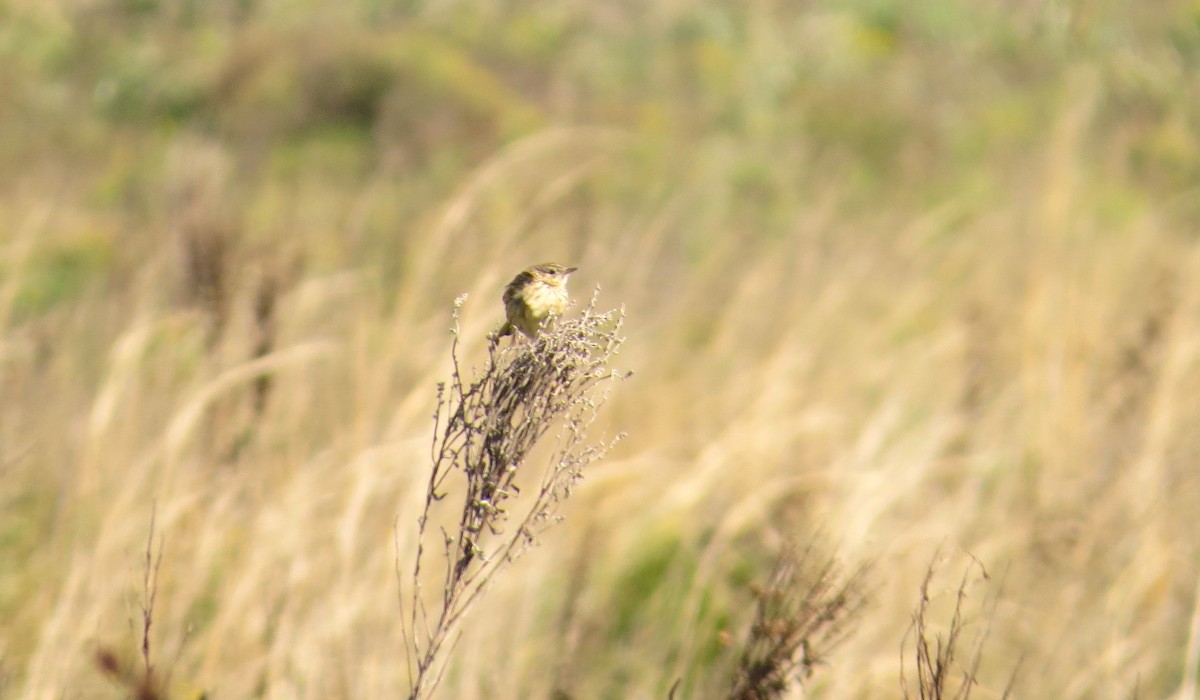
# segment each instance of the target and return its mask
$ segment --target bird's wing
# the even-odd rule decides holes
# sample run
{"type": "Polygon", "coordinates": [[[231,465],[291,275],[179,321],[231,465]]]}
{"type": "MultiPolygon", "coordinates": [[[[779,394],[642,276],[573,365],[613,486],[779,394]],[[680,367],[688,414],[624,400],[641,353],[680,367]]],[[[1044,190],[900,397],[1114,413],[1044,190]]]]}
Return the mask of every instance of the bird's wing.
{"type": "Polygon", "coordinates": [[[502,298],[502,300],[506,307],[514,300],[521,289],[529,282],[533,279],[533,275],[527,271],[523,271],[514,278],[505,289],[502,298]]]}

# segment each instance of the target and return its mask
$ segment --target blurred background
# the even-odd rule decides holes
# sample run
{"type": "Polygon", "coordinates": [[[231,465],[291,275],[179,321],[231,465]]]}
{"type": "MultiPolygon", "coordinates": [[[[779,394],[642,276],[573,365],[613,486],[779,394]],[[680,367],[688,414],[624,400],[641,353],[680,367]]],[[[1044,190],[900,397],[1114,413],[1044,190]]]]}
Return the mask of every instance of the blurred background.
{"type": "Polygon", "coordinates": [[[629,437],[589,474],[563,512],[567,521],[503,575],[470,617],[441,689],[450,698],[664,698],[678,678],[681,698],[723,697],[754,609],[753,591],[782,542],[820,539],[849,570],[870,562],[867,609],[794,697],[901,697],[902,642],[931,562],[934,604],[952,600],[970,556],[987,568],[966,599],[971,633],[986,630],[975,697],[998,697],[1016,667],[1015,698],[1195,697],[1200,644],[1200,402],[1200,3],[1117,0],[880,0],[593,2],[175,0],[2,0],[0,21],[0,698],[122,697],[93,661],[98,648],[139,664],[150,513],[162,554],[150,641],[172,697],[403,698],[407,684],[393,561],[414,552],[413,527],[427,474],[436,383],[448,377],[451,301],[463,292],[463,355],[480,362],[504,285],[521,267],[548,260],[576,266],[573,294],[628,313],[619,367],[637,373],[615,389],[593,435],[629,437]]]}

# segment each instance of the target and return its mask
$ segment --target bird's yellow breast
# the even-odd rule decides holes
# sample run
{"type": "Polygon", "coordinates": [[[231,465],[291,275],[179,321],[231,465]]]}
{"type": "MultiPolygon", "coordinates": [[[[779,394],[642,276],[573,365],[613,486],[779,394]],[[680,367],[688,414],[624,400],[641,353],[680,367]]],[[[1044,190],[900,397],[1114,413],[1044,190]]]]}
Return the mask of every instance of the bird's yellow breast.
{"type": "Polygon", "coordinates": [[[569,303],[569,296],[565,286],[534,282],[527,285],[508,300],[507,313],[510,322],[530,338],[534,337],[540,325],[549,318],[559,316],[565,312],[569,303]]]}
{"type": "Polygon", "coordinates": [[[532,313],[540,319],[549,316],[561,315],[566,309],[568,304],[568,293],[564,286],[545,284],[530,285],[531,289],[527,289],[524,294],[525,302],[532,313]]]}

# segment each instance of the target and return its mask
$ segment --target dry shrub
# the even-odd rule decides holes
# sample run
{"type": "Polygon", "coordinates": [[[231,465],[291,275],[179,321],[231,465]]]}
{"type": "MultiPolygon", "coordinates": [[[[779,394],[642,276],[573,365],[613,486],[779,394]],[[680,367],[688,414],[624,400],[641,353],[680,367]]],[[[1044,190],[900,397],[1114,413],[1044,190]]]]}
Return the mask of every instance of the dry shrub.
{"type": "Polygon", "coordinates": [[[236,246],[239,232],[229,202],[230,193],[231,159],[224,149],[216,143],[184,141],[176,145],[168,159],[167,196],[172,229],[176,240],[180,270],[180,285],[185,302],[195,306],[206,313],[210,345],[219,338],[229,319],[236,246]]]}
{"type": "MultiPolygon", "coordinates": [[[[266,357],[275,351],[277,343],[281,297],[288,291],[298,277],[303,262],[300,256],[292,251],[281,253],[275,251],[274,256],[262,253],[257,256],[263,260],[261,272],[253,287],[251,303],[251,314],[252,318],[250,358],[256,360],[266,357]]],[[[271,373],[264,373],[255,379],[252,389],[251,398],[254,415],[260,419],[265,410],[273,387],[273,377],[271,373]]]]}
{"type": "Polygon", "coordinates": [[[732,700],[765,700],[783,697],[794,682],[811,676],[814,670],[849,633],[851,623],[865,607],[863,588],[866,569],[861,567],[844,576],[835,559],[818,556],[811,544],[802,550],[792,545],[786,546],[777,557],[767,583],[753,590],[757,599],[756,613],[738,662],[733,688],[728,696],[732,700]]]}
{"type": "Polygon", "coordinates": [[[484,368],[468,378],[460,365],[458,311],[466,297],[456,300],[451,355],[453,370],[450,384],[439,384],[430,474],[422,513],[418,521],[418,545],[407,600],[398,560],[397,575],[407,614],[404,631],[409,658],[411,700],[431,697],[442,677],[465,616],[500,570],[534,545],[540,532],[558,521],[558,508],[567,500],[589,464],[601,458],[622,436],[589,444],[587,434],[607,396],[612,380],[623,377],[609,366],[622,343],[623,310],[596,312],[596,295],[578,319],[561,321],[529,342],[519,340],[503,348],[492,341],[484,368]],[[440,600],[431,601],[422,595],[426,547],[439,539],[443,550],[440,600]],[[530,457],[535,447],[548,432],[558,430],[550,459],[531,498],[520,500],[521,486],[532,479],[530,457]],[[448,520],[457,524],[442,528],[440,538],[429,534],[433,524],[448,520]]]}
{"type": "Polygon", "coordinates": [[[96,649],[93,659],[96,666],[102,673],[134,700],[164,700],[168,697],[169,673],[164,677],[157,670],[154,662],[151,638],[164,543],[162,535],[157,538],[157,548],[155,544],[157,508],[152,509],[143,563],[142,597],[140,602],[141,624],[141,640],[140,645],[141,667],[125,659],[111,647],[101,646],[96,649]]]}
{"type": "MultiPolygon", "coordinates": [[[[906,672],[909,639],[913,641],[913,663],[916,668],[916,697],[922,700],[968,700],[978,683],[977,677],[982,657],[983,646],[988,636],[991,619],[995,612],[996,594],[985,595],[981,605],[983,623],[970,642],[963,638],[972,622],[967,617],[966,604],[974,584],[991,581],[989,575],[981,562],[972,557],[965,569],[955,592],[954,604],[949,623],[944,632],[938,632],[930,607],[931,599],[930,588],[936,572],[936,554],[919,588],[919,600],[901,647],[900,681],[905,699],[913,697],[906,672]],[[970,647],[964,650],[963,643],[969,643],[970,647]]],[[[1015,668],[1001,697],[1010,698],[1016,674],[1015,668]]]]}

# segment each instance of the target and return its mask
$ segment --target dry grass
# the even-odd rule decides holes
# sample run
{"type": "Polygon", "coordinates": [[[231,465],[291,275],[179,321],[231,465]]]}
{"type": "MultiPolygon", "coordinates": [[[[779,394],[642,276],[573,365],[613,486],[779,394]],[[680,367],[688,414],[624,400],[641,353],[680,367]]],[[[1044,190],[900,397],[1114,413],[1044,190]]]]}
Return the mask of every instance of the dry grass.
{"type": "MultiPolygon", "coordinates": [[[[8,3],[0,30],[0,183],[0,656],[2,698],[125,697],[95,665],[98,651],[139,670],[146,524],[153,509],[164,544],[149,639],[169,697],[370,698],[404,696],[409,684],[394,566],[417,555],[417,520],[425,501],[435,386],[453,375],[446,309],[466,292],[458,338],[462,366],[484,366],[504,280],[544,258],[578,264],[577,289],[603,284],[603,306],[627,305],[621,366],[636,371],[595,420],[593,436],[630,435],[588,474],[537,547],[492,580],[449,657],[438,697],[462,698],[726,697],[755,608],[741,592],[767,578],[781,545],[827,532],[849,571],[870,560],[869,604],[794,696],[901,698],[899,649],[918,600],[953,601],[958,582],[925,581],[934,551],[967,551],[1006,580],[975,668],[969,645],[957,655],[976,698],[1002,696],[1020,659],[1012,697],[1194,697],[1200,656],[1200,540],[1195,529],[1200,413],[1200,150],[1196,86],[1200,38],[1192,3],[897,3],[563,5],[558,9],[386,9],[379,3],[64,3],[8,3]]],[[[954,614],[934,606],[925,632],[934,641],[954,614]]]]}

